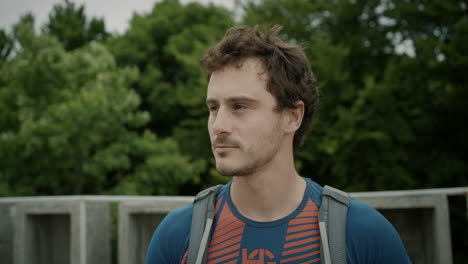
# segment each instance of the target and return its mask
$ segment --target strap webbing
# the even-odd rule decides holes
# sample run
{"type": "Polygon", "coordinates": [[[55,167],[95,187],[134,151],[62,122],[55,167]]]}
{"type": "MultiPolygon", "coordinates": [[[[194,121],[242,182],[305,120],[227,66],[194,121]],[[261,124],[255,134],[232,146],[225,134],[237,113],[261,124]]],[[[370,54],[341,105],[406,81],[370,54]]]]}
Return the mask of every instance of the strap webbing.
{"type": "Polygon", "coordinates": [[[322,229],[320,229],[322,238],[321,241],[321,259],[327,262],[327,256],[329,253],[331,263],[324,262],[324,264],[346,264],[346,223],[349,204],[350,199],[348,194],[344,192],[329,186],[325,186],[322,195],[322,202],[319,211],[319,224],[322,223],[325,225],[325,241],[323,237],[322,229]]]}
{"type": "Polygon", "coordinates": [[[208,245],[213,220],[215,212],[215,206],[216,194],[223,185],[218,185],[209,188],[201,192],[195,197],[193,209],[191,228],[188,252],[188,259],[187,264],[199,264],[206,263],[206,259],[207,243],[208,245]]]}
{"type": "Polygon", "coordinates": [[[329,245],[327,232],[325,231],[327,230],[325,222],[319,222],[319,226],[321,241],[321,247],[322,245],[321,254],[321,260],[323,260],[323,264],[331,264],[330,255],[329,245]]]}
{"type": "Polygon", "coordinates": [[[200,247],[198,251],[197,256],[196,264],[202,264],[205,253],[207,247],[208,241],[208,237],[209,237],[213,221],[213,219],[212,218],[208,218],[206,222],[205,228],[200,245],[200,247]]]}

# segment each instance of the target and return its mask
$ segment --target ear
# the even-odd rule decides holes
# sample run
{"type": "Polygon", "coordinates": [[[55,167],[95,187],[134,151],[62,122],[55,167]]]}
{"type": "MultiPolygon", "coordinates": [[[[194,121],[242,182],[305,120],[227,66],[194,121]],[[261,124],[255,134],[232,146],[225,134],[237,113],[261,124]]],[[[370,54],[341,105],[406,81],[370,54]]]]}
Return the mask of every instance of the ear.
{"type": "Polygon", "coordinates": [[[294,108],[287,108],[285,111],[286,117],[285,132],[288,133],[294,133],[298,130],[301,125],[304,115],[305,108],[303,100],[299,100],[295,102],[296,107],[294,108]]]}

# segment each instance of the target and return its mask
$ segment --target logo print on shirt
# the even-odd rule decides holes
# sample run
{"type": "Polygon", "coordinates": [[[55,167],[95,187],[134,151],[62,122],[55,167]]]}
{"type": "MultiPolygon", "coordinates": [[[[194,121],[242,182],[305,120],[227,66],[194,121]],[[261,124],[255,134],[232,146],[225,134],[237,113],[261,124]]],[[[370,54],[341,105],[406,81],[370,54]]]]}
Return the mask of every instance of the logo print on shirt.
{"type": "Polygon", "coordinates": [[[264,249],[256,249],[249,254],[248,253],[246,248],[242,249],[242,264],[276,264],[276,262],[275,261],[271,261],[265,262],[265,256],[268,260],[272,260],[276,257],[268,250],[264,249]]]}

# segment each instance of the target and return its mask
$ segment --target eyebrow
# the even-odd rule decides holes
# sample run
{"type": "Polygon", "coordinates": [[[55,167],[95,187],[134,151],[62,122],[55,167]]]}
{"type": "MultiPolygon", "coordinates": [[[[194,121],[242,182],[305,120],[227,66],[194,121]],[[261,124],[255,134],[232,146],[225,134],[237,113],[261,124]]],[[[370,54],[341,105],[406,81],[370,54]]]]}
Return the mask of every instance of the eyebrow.
{"type": "MultiPolygon", "coordinates": [[[[246,96],[233,96],[235,97],[230,97],[225,100],[226,101],[230,103],[235,102],[240,102],[238,101],[245,102],[257,102],[257,100],[253,98],[246,96]]],[[[212,98],[208,98],[206,101],[206,104],[213,104],[218,102],[218,100],[212,98]]]]}

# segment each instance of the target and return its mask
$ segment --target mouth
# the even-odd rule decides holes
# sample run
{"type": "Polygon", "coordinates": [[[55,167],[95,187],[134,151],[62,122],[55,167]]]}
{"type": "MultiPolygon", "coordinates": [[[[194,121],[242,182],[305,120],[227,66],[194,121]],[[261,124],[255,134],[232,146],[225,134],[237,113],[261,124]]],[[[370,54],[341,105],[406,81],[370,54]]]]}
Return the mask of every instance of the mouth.
{"type": "Polygon", "coordinates": [[[223,145],[215,145],[214,148],[215,151],[219,153],[221,153],[233,150],[238,148],[237,146],[223,145]]]}
{"type": "Polygon", "coordinates": [[[216,144],[215,149],[232,149],[237,148],[236,146],[222,145],[217,145],[216,144]]]}

